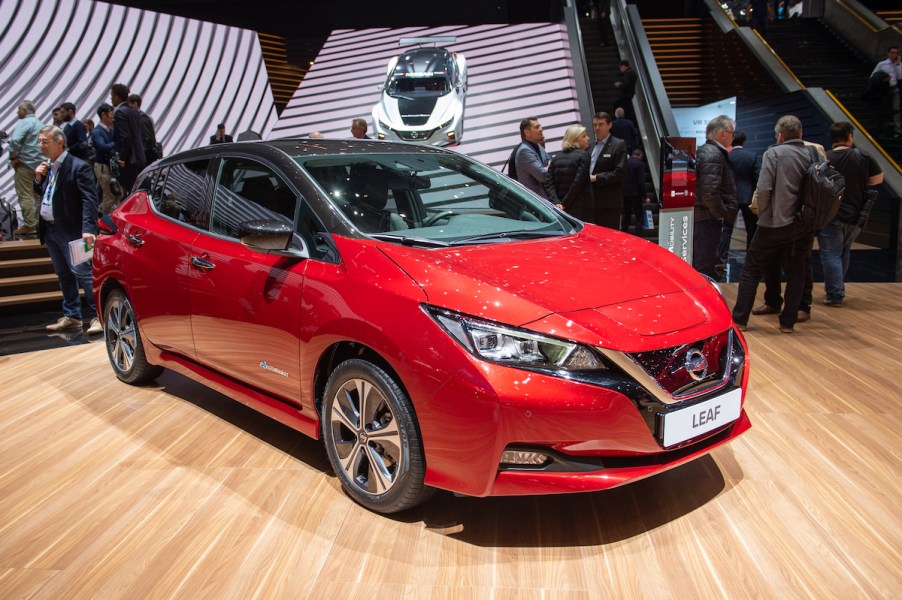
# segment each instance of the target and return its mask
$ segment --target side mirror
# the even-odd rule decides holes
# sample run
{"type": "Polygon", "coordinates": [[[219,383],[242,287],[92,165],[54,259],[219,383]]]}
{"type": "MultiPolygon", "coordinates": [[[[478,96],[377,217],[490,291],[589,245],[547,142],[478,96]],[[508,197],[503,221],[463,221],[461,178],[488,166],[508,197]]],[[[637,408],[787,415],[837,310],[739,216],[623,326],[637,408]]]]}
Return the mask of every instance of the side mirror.
{"type": "Polygon", "coordinates": [[[246,221],[239,225],[239,237],[242,244],[255,251],[302,258],[309,258],[309,252],[302,238],[295,236],[292,225],[282,221],[270,219],[246,221]],[[294,247],[290,246],[294,240],[294,247]]]}

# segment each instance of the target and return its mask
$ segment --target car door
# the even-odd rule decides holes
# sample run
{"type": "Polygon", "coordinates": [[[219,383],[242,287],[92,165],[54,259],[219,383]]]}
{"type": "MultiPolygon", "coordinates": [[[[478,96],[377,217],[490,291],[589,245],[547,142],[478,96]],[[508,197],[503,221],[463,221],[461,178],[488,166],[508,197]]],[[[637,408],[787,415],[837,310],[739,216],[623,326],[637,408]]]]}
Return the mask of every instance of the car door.
{"type": "Polygon", "coordinates": [[[121,229],[123,248],[123,269],[128,293],[141,324],[142,332],[149,342],[162,349],[191,357],[195,357],[193,337],[190,326],[190,312],[188,288],[191,249],[200,230],[207,228],[207,171],[211,160],[205,158],[163,166],[142,181],[141,187],[149,199],[143,210],[131,211],[121,229]]]}
{"type": "Polygon", "coordinates": [[[275,168],[251,158],[225,156],[220,162],[215,179],[209,231],[196,237],[190,259],[189,289],[191,312],[191,326],[198,360],[213,369],[251,386],[295,403],[300,403],[299,338],[301,294],[307,260],[256,251],[240,243],[239,226],[242,222],[259,219],[275,219],[294,226],[299,196],[275,168]]]}

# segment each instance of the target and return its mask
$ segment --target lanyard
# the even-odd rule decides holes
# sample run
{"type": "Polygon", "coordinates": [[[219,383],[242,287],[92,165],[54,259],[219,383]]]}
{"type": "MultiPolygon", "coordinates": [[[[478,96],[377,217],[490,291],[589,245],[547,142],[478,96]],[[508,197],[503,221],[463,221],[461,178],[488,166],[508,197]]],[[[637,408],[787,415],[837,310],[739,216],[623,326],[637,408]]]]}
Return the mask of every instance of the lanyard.
{"type": "Polygon", "coordinates": [[[48,176],[48,183],[42,202],[43,204],[48,206],[52,205],[52,199],[58,172],[58,168],[55,173],[52,162],[50,165],[48,176]]]}

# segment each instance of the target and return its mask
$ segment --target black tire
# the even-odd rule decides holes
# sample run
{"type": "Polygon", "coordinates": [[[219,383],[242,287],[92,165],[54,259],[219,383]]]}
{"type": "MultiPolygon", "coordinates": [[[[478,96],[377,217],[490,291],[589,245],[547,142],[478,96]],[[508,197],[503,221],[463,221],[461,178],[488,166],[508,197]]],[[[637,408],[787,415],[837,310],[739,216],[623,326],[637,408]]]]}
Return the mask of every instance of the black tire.
{"type": "Polygon", "coordinates": [[[135,385],[147,383],[157,378],[162,373],[163,368],[147,362],[134,311],[126,294],[120,289],[116,289],[108,296],[104,308],[104,336],[109,360],[117,377],[124,382],[135,385]]]}
{"type": "Polygon", "coordinates": [[[405,392],[384,370],[366,360],[352,359],[340,364],[332,373],[327,384],[322,410],[322,425],[324,442],[329,459],[345,491],[354,501],[375,512],[389,514],[410,508],[427,500],[435,491],[424,484],[425,462],[420,436],[412,406],[405,392]]]}

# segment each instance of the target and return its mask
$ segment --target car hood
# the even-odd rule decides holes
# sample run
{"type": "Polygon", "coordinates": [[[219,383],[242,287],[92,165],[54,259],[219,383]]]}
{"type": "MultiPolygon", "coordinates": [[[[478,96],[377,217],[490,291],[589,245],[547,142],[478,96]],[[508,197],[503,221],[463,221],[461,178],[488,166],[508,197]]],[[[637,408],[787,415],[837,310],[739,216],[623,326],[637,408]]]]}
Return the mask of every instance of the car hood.
{"type": "Polygon", "coordinates": [[[673,338],[702,335],[707,331],[722,331],[730,326],[731,319],[725,304],[714,288],[686,263],[663,248],[635,237],[588,224],[580,233],[563,237],[428,250],[380,242],[380,248],[422,288],[431,304],[492,320],[562,335],[588,343],[633,350],[661,345],[662,337],[673,338]]]}
{"type": "Polygon", "coordinates": [[[382,121],[386,121],[394,128],[417,130],[422,129],[433,129],[438,127],[447,120],[455,117],[461,110],[461,101],[455,91],[441,96],[407,100],[394,98],[384,93],[378,107],[381,113],[378,118],[386,117],[382,121]]]}

